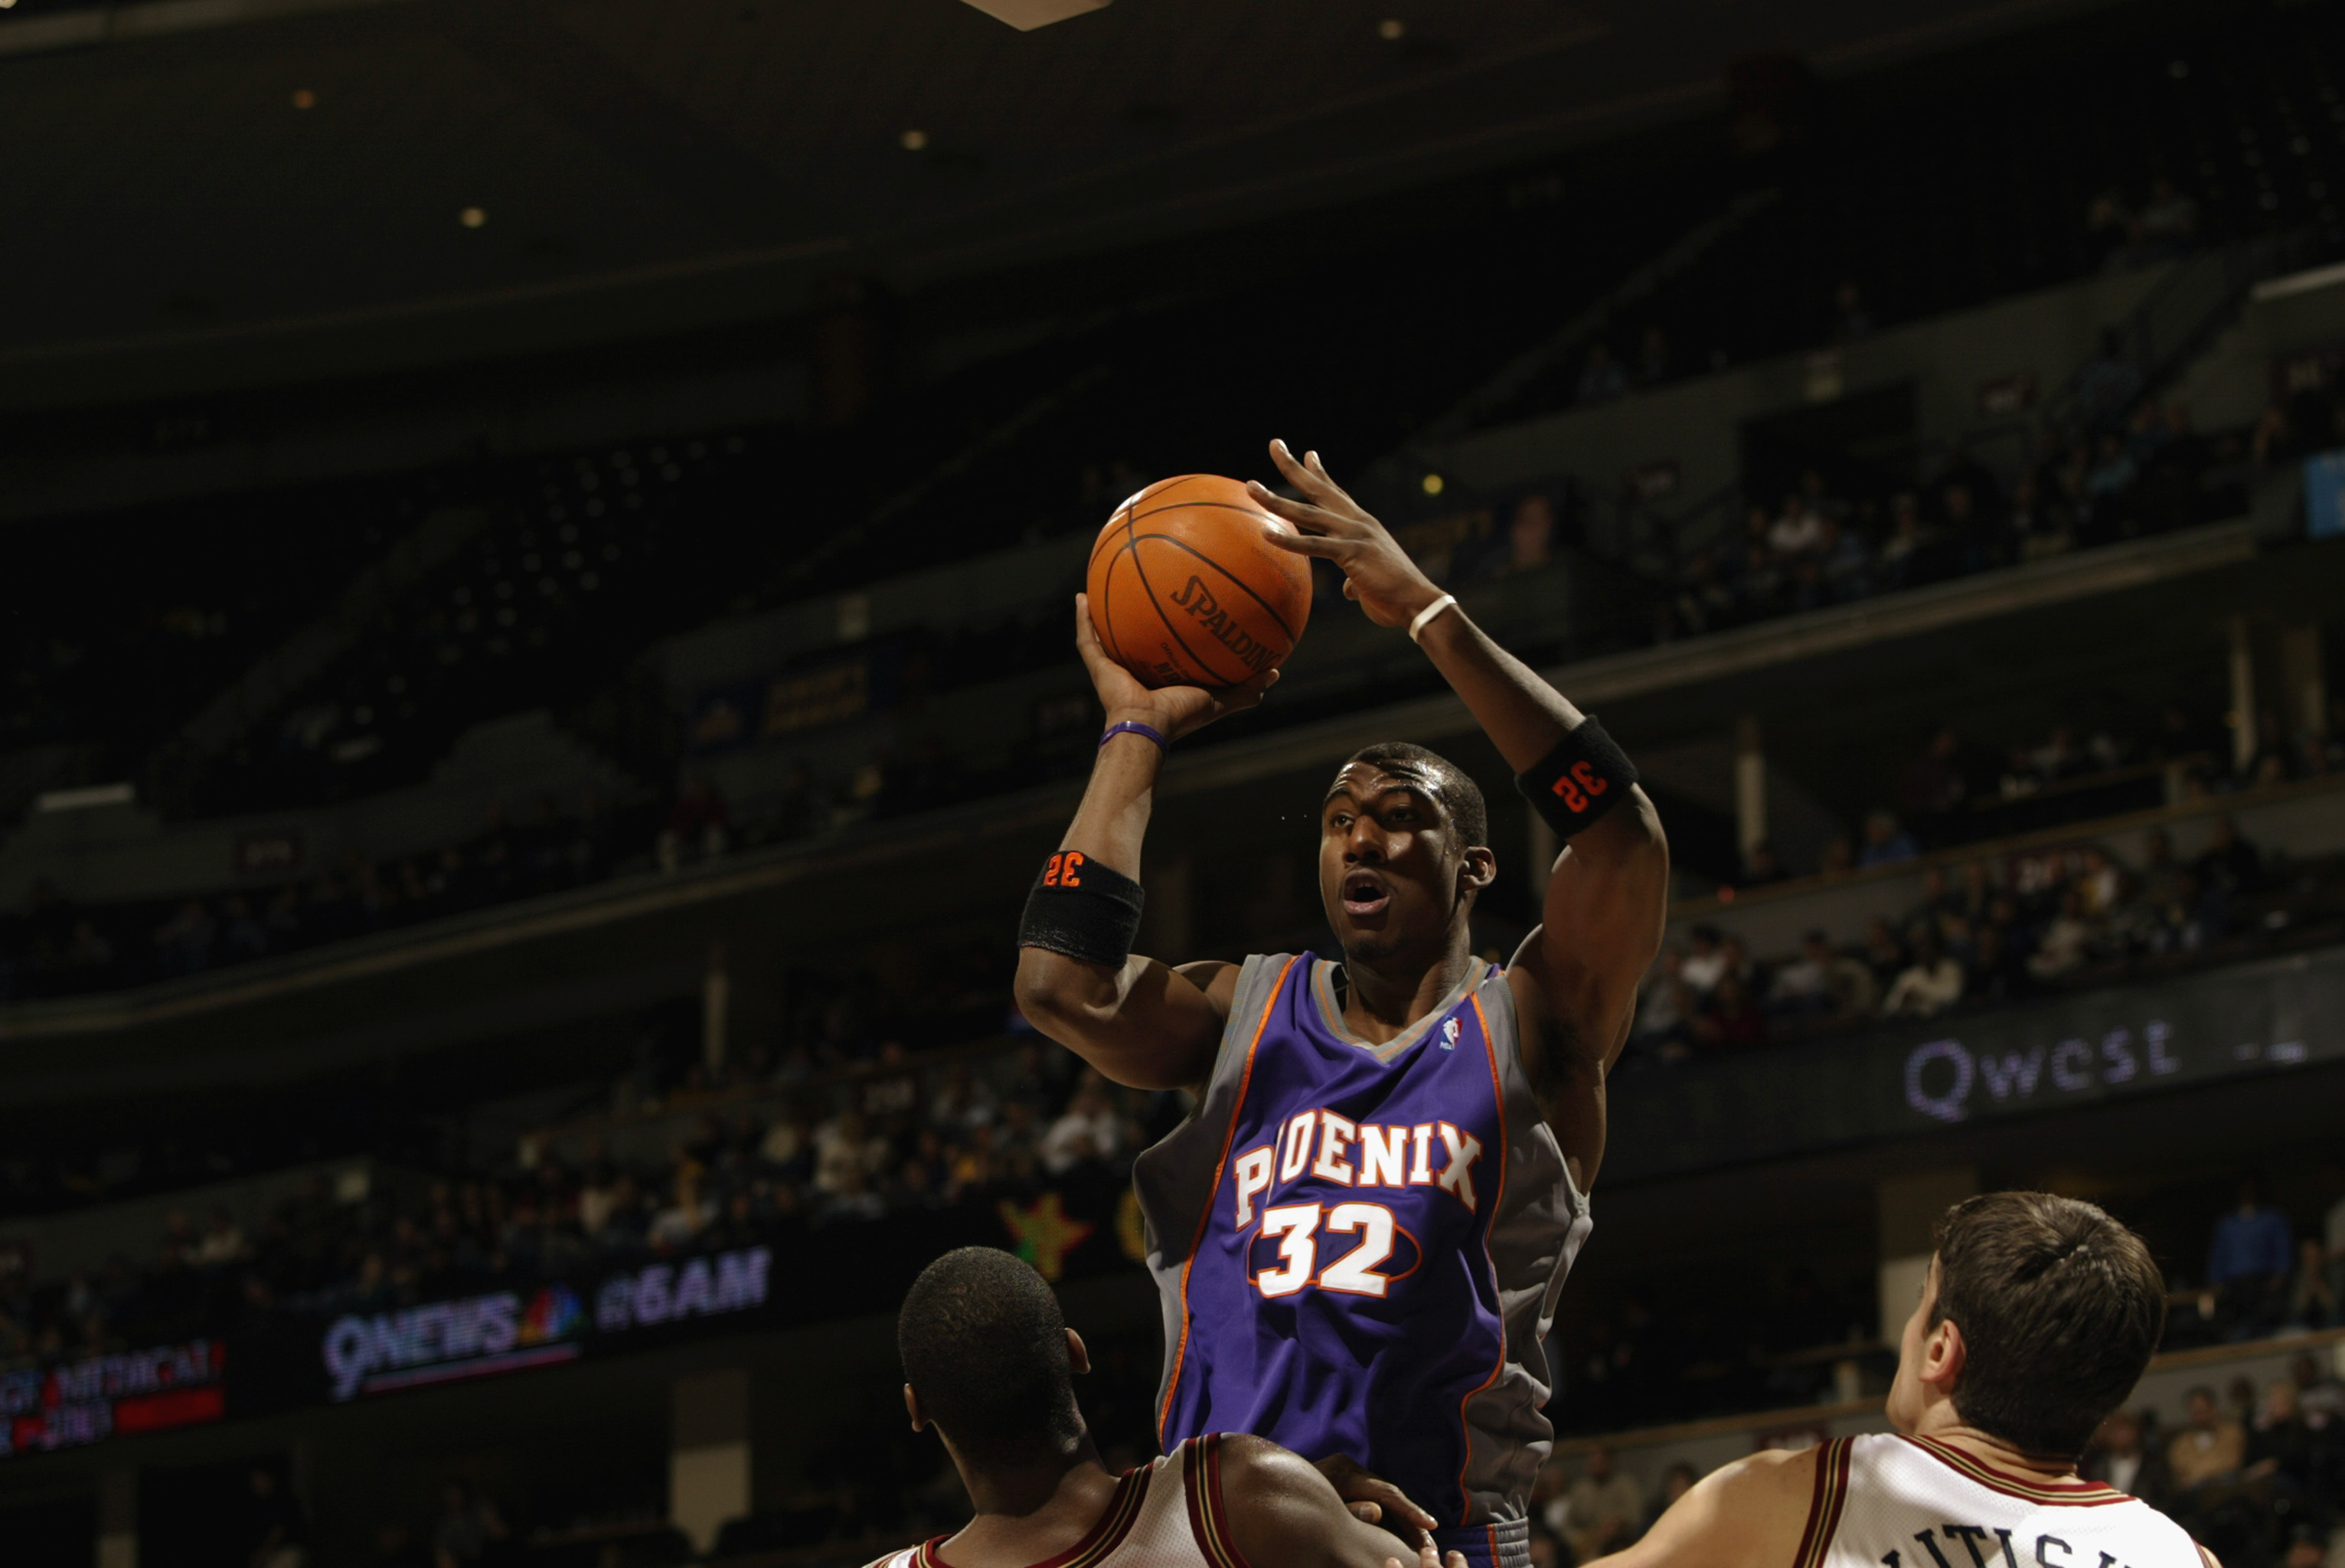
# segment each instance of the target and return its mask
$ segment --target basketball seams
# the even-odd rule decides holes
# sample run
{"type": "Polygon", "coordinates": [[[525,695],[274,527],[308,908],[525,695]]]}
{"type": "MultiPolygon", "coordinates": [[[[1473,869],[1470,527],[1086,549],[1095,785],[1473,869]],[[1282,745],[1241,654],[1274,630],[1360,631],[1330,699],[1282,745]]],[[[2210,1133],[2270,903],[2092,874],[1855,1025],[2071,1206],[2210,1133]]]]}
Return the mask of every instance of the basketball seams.
{"type": "Polygon", "coordinates": [[[1152,533],[1134,535],[1131,546],[1136,552],[1137,544],[1149,540],[1157,540],[1186,552],[1210,566],[1253,599],[1289,639],[1290,648],[1299,638],[1280,615],[1246,581],[1222,564],[1187,542],[1169,534],[1152,533]]]}
{"type": "Polygon", "coordinates": [[[1138,551],[1136,540],[1127,545],[1135,571],[1139,575],[1144,601],[1149,605],[1194,668],[1203,672],[1207,683],[1226,686],[1239,684],[1236,679],[1218,679],[1213,671],[1210,662],[1200,657],[1181,635],[1178,628],[1166,613],[1150,580],[1138,551]]]}

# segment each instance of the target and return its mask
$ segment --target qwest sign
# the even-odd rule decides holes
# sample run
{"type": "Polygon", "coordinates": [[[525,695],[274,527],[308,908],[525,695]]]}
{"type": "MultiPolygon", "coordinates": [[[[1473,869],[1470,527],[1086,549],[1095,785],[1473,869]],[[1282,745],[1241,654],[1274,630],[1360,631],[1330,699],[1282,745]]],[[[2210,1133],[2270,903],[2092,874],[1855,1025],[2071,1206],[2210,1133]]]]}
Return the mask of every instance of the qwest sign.
{"type": "Polygon", "coordinates": [[[2188,1084],[2345,1061],[2345,951],[2244,963],[2163,982],[2056,997],[1938,1022],[1883,1028],[1761,1052],[1684,1070],[1624,1077],[1611,1096],[1607,1169],[1633,1179],[1869,1140],[1885,1140],[2000,1116],[2041,1113],[2188,1084]]]}

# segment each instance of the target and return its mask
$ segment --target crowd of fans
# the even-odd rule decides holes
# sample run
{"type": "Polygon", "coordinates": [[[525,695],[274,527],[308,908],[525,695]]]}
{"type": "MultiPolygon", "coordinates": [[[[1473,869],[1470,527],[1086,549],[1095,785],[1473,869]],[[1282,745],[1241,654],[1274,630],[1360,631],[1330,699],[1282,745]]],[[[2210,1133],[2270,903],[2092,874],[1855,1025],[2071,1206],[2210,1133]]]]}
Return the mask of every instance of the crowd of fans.
{"type": "Polygon", "coordinates": [[[549,796],[511,818],[495,809],[478,835],[438,851],[378,861],[354,857],[310,879],[157,903],[80,906],[46,883],[37,884],[25,911],[0,915],[0,1001],[73,995],[198,974],[212,969],[384,931],[601,880],[631,860],[648,864],[649,826],[637,808],[613,804],[590,792],[569,809],[549,796]]]}
{"type": "Polygon", "coordinates": [[[2015,476],[1999,476],[1974,454],[1958,449],[1925,486],[1879,493],[1837,489],[1814,469],[1778,502],[1751,496],[1740,531],[1682,555],[1670,602],[1678,631],[1694,634],[1815,609],[2243,514],[2248,441],[2242,434],[2202,437],[2180,405],[2140,399],[2141,373],[2113,341],[2080,377],[2078,424],[2046,426],[2035,451],[2015,476]]]}
{"type": "Polygon", "coordinates": [[[223,1206],[202,1217],[174,1212],[150,1260],[117,1257],[105,1268],[44,1290],[0,1277],[0,1361],[146,1343],[198,1329],[245,1304],[363,1311],[462,1294],[495,1280],[554,1274],[586,1264],[736,1246],[882,1219],[894,1213],[1030,1199],[1046,1188],[1122,1182],[1133,1156],[1179,1121],[1178,1097],[1115,1088],[1030,1034],[1024,1045],[940,1062],[892,1037],[841,1054],[823,1044],[791,1048],[777,1063],[753,1050],[735,1070],[671,1072],[646,1055],[608,1086],[618,1128],[653,1115],[674,1136],[655,1157],[616,1157],[604,1136],[532,1137],[519,1164],[411,1182],[384,1178],[357,1201],[342,1201],[322,1174],[250,1225],[223,1206]]]}
{"type": "Polygon", "coordinates": [[[1806,932],[1798,953],[1759,961],[1739,937],[1706,923],[1666,945],[1642,992],[1631,1047],[1648,1064],[1672,1064],[1746,1050],[1779,1038],[1885,1018],[1931,1017],[1961,1004],[1994,1003],[2110,979],[2131,964],[2183,962],[2212,954],[2249,933],[2284,930],[2345,909],[2345,865],[2325,861],[2292,866],[2284,879],[2227,816],[2215,819],[2190,855],[2180,854],[2168,830],[2151,830],[2140,864],[2128,865],[2094,843],[1964,862],[1952,875],[1936,864],[1923,871],[1918,899],[1900,916],[1874,916],[1858,939],[1837,942],[1821,929],[1806,932]]]}

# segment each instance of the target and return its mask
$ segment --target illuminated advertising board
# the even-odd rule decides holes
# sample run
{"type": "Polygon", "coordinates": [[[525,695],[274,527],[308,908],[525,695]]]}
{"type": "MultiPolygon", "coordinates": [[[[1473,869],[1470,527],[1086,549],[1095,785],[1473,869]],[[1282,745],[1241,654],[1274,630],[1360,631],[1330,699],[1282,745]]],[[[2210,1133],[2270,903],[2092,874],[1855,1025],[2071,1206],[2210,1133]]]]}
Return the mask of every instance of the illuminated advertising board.
{"type": "Polygon", "coordinates": [[[0,1458],[95,1444],[115,1436],[154,1431],[218,1420],[223,1417],[226,1345],[218,1339],[197,1339],[176,1344],[60,1361],[0,1374],[0,1458]]]}
{"type": "Polygon", "coordinates": [[[509,1289],[377,1312],[352,1312],[334,1319],[317,1342],[329,1399],[336,1402],[405,1389],[510,1372],[574,1360],[590,1350],[625,1349],[646,1331],[673,1326],[720,1328],[724,1319],[750,1318],[766,1305],[772,1251],[759,1246],[627,1268],[578,1287],[555,1282],[528,1292],[509,1289]]]}

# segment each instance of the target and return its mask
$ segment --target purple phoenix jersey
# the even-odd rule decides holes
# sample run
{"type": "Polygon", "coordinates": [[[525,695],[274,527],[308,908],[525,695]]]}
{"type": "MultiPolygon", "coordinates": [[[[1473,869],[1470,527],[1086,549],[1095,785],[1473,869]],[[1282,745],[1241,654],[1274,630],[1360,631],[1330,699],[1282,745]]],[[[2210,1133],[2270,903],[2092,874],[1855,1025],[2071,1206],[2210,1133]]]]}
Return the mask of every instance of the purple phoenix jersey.
{"type": "Polygon", "coordinates": [[[1212,1075],[1194,1116],[1138,1159],[1134,1177],[1165,1316],[1166,1368],[1158,1416],[1164,1445],[1216,1431],[1261,1434],[1314,1460],[1345,1453],[1398,1486],[1442,1522],[1436,1538],[1477,1565],[1528,1563],[1527,1494],[1550,1444],[1543,1341],[1568,1267],[1592,1223],[1519,1062],[1512,993],[1497,968],[1482,965],[1424,1019],[1383,1046],[1362,1041],[1343,1024],[1330,962],[1278,955],[1246,960],[1212,1075]]]}

